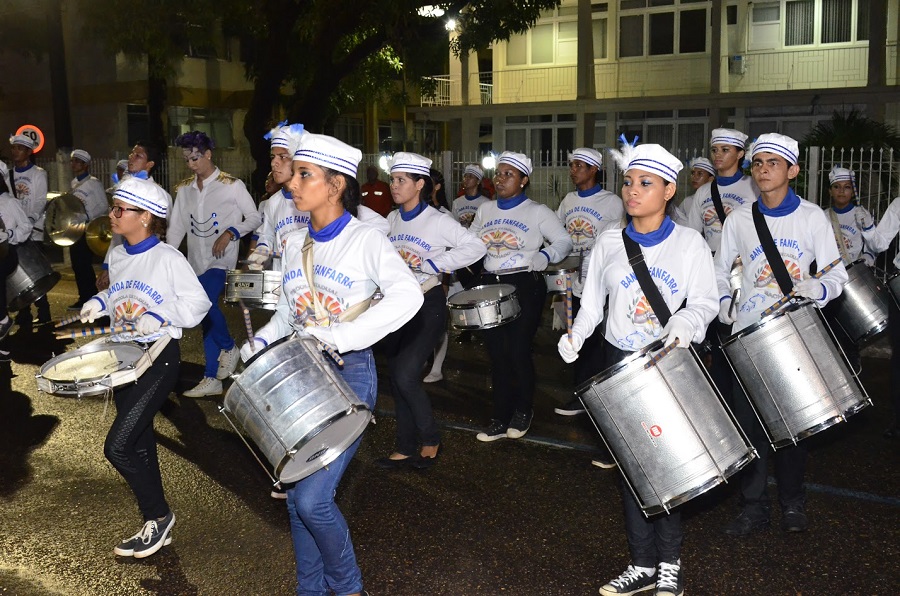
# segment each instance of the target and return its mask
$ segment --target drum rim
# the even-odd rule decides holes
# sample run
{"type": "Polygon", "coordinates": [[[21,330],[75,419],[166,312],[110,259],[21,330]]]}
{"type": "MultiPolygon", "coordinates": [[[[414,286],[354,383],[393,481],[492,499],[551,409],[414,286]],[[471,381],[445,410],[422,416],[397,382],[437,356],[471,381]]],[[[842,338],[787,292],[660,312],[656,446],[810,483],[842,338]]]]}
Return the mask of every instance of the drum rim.
{"type": "Polygon", "coordinates": [[[584,382],[575,389],[575,395],[579,397],[585,393],[596,384],[601,383],[616,375],[622,370],[641,360],[648,358],[650,352],[657,351],[663,347],[663,339],[657,339],[638,351],[632,353],[624,359],[612,365],[584,382]]]}
{"type": "Polygon", "coordinates": [[[557,263],[550,263],[545,270],[541,272],[546,276],[562,273],[572,273],[578,271],[578,262],[582,257],[579,255],[568,255],[557,263]],[[574,259],[576,265],[572,267],[561,267],[561,265],[570,259],[574,259]]]}
{"type": "Polygon", "coordinates": [[[110,375],[135,366],[146,353],[148,349],[135,342],[107,342],[103,343],[90,343],[80,347],[73,351],[64,353],[52,358],[42,365],[36,376],[56,384],[73,384],[98,381],[110,375]],[[136,350],[140,351],[140,356],[128,364],[100,376],[77,379],[68,379],[64,380],[54,379],[44,376],[48,368],[76,357],[99,352],[115,350],[117,348],[122,348],[128,350],[136,350]]]}
{"type": "Polygon", "coordinates": [[[481,284],[455,294],[448,299],[448,307],[452,309],[466,309],[497,304],[513,299],[516,295],[516,286],[509,284],[481,284]],[[461,304],[450,302],[454,297],[459,296],[467,292],[489,288],[505,288],[512,288],[512,291],[502,296],[477,302],[470,302],[466,304],[461,304]]]}
{"type": "Polygon", "coordinates": [[[458,330],[483,330],[492,329],[512,322],[518,319],[521,315],[521,308],[520,310],[509,318],[505,318],[499,322],[487,325],[464,325],[466,326],[459,325],[451,321],[451,326],[458,330]]]}
{"type": "Polygon", "coordinates": [[[777,311],[767,316],[753,324],[744,328],[728,337],[722,344],[723,348],[748,335],[772,323],[782,317],[807,306],[816,306],[812,300],[804,299],[791,302],[781,308],[777,311]]]}

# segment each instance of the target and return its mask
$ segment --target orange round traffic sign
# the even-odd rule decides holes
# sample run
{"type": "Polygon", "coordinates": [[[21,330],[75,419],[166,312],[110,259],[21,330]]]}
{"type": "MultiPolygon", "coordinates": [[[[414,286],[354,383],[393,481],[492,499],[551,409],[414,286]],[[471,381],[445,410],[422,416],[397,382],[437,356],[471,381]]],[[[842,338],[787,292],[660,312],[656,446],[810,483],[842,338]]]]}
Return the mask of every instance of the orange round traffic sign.
{"type": "Polygon", "coordinates": [[[33,149],[33,153],[37,153],[43,148],[45,141],[44,134],[36,125],[27,124],[19,127],[15,134],[18,135],[25,135],[31,138],[35,144],[35,148],[33,149]]]}

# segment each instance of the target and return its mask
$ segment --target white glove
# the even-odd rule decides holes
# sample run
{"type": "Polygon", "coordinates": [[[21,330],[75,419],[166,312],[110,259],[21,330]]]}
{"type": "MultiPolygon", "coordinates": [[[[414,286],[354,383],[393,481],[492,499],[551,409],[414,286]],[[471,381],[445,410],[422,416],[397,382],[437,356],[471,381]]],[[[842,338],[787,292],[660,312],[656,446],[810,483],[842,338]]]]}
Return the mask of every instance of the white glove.
{"type": "Polygon", "coordinates": [[[139,335],[146,336],[151,335],[159,331],[162,323],[159,319],[148,312],[143,314],[138,320],[135,325],[135,330],[139,335]]]}
{"type": "Polygon", "coordinates": [[[557,346],[559,354],[566,363],[572,363],[577,359],[579,355],[578,353],[583,345],[583,341],[573,334],[571,343],[567,334],[563,334],[560,339],[557,346]]]}
{"type": "Polygon", "coordinates": [[[549,263],[548,257],[543,253],[539,251],[535,255],[532,260],[531,265],[531,271],[544,271],[547,267],[549,263]]]}
{"type": "Polygon", "coordinates": [[[732,298],[730,297],[723,298],[720,302],[719,321],[726,325],[732,324],[736,321],[736,317],[728,313],[730,312],[732,305],[732,298]]]}
{"type": "Polygon", "coordinates": [[[854,216],[857,227],[860,231],[867,230],[874,225],[874,221],[871,216],[867,212],[860,208],[854,209],[854,216]]]}
{"type": "Polygon", "coordinates": [[[249,360],[257,353],[265,349],[266,345],[264,341],[258,338],[253,338],[253,340],[244,343],[240,349],[240,355],[243,362],[247,362],[249,360]]]}
{"type": "Polygon", "coordinates": [[[664,347],[669,347],[677,338],[678,342],[677,348],[686,348],[690,345],[693,335],[693,329],[691,324],[679,317],[672,316],[664,328],[661,337],[665,338],[664,347]]]}
{"type": "Polygon", "coordinates": [[[1,230],[0,231],[0,243],[5,242],[12,236],[12,231],[3,229],[1,230]]]}
{"type": "Polygon", "coordinates": [[[813,278],[809,278],[801,281],[794,286],[793,291],[794,294],[809,299],[818,301],[824,299],[826,293],[824,285],[817,279],[813,278]]]}
{"type": "Polygon", "coordinates": [[[104,315],[103,309],[99,300],[93,298],[84,303],[80,312],[80,319],[82,323],[92,323],[96,319],[104,315]]]}
{"type": "Polygon", "coordinates": [[[247,258],[248,265],[251,270],[262,270],[264,265],[272,255],[265,246],[258,246],[247,258]]]}
{"type": "Polygon", "coordinates": [[[339,352],[334,336],[334,329],[330,326],[325,327],[321,326],[311,326],[304,329],[307,335],[311,336],[332,349],[336,352],[339,352]]]}

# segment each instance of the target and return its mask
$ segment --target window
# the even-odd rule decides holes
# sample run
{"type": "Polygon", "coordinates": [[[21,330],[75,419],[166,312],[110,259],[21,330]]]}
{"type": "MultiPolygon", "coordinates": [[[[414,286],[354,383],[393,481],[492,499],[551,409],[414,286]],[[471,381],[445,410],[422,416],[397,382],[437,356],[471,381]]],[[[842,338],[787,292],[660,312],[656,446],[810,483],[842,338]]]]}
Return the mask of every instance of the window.
{"type": "Polygon", "coordinates": [[[822,43],[830,43],[849,42],[852,38],[851,22],[852,16],[852,0],[822,0],[822,12],[821,16],[822,38],[822,43]]]}
{"type": "Polygon", "coordinates": [[[593,31],[593,51],[595,60],[607,59],[607,41],[608,37],[607,30],[607,18],[597,18],[592,21],[593,31]]]}
{"type": "Polygon", "coordinates": [[[814,16],[815,8],[813,0],[789,0],[785,5],[785,18],[786,16],[784,46],[808,45],[813,43],[814,37],[814,16]]]}
{"type": "Polygon", "coordinates": [[[707,8],[697,8],[698,0],[620,0],[621,15],[619,19],[620,36],[619,41],[619,56],[623,58],[645,56],[674,55],[693,53],[703,53],[707,51],[708,22],[707,24],[707,8]]]}
{"type": "Polygon", "coordinates": [[[706,49],[705,45],[706,35],[706,10],[692,10],[690,11],[682,11],[681,16],[679,30],[679,53],[683,54],[688,53],[703,53],[706,49]]]}
{"type": "Polygon", "coordinates": [[[573,114],[559,114],[557,115],[544,115],[525,117],[510,116],[506,118],[505,143],[506,150],[522,152],[529,155],[537,153],[535,166],[561,166],[567,163],[568,155],[574,149],[575,129],[575,119],[573,114]]]}
{"type": "MultiPolygon", "coordinates": [[[[523,34],[511,36],[506,45],[506,66],[543,66],[557,64],[575,64],[577,60],[577,7],[564,7],[554,10],[542,11],[539,23],[523,34]]],[[[598,6],[594,5],[592,11],[598,10],[598,6]]]]}
{"type": "Polygon", "coordinates": [[[726,7],[726,25],[737,25],[737,6],[731,5],[726,7]]]}
{"type": "Polygon", "coordinates": [[[675,14],[670,12],[650,14],[649,19],[650,33],[649,31],[650,46],[649,51],[650,55],[666,55],[674,53],[674,28],[675,14]]]}
{"type": "Polygon", "coordinates": [[[789,47],[866,42],[869,37],[870,0],[782,0],[757,3],[751,7],[751,49],[777,49],[781,47],[789,47]],[[781,34],[773,35],[777,30],[781,34]]]}
{"type": "Polygon", "coordinates": [[[620,57],[643,56],[643,16],[623,16],[620,20],[620,57]]]}
{"type": "Polygon", "coordinates": [[[194,130],[202,131],[212,138],[217,148],[229,148],[234,146],[232,119],[232,113],[228,110],[218,110],[177,106],[169,107],[169,135],[172,140],[180,134],[194,130]]]}

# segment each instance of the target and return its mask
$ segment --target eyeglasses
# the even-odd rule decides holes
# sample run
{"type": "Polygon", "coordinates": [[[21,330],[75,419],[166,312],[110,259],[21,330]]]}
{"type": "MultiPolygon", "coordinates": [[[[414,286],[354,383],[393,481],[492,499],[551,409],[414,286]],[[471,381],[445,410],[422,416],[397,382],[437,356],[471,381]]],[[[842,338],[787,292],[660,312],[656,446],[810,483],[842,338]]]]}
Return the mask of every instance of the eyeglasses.
{"type": "Polygon", "coordinates": [[[114,217],[118,218],[122,218],[123,211],[141,212],[145,211],[143,209],[122,207],[123,206],[115,205],[110,208],[110,212],[114,217]]]}

